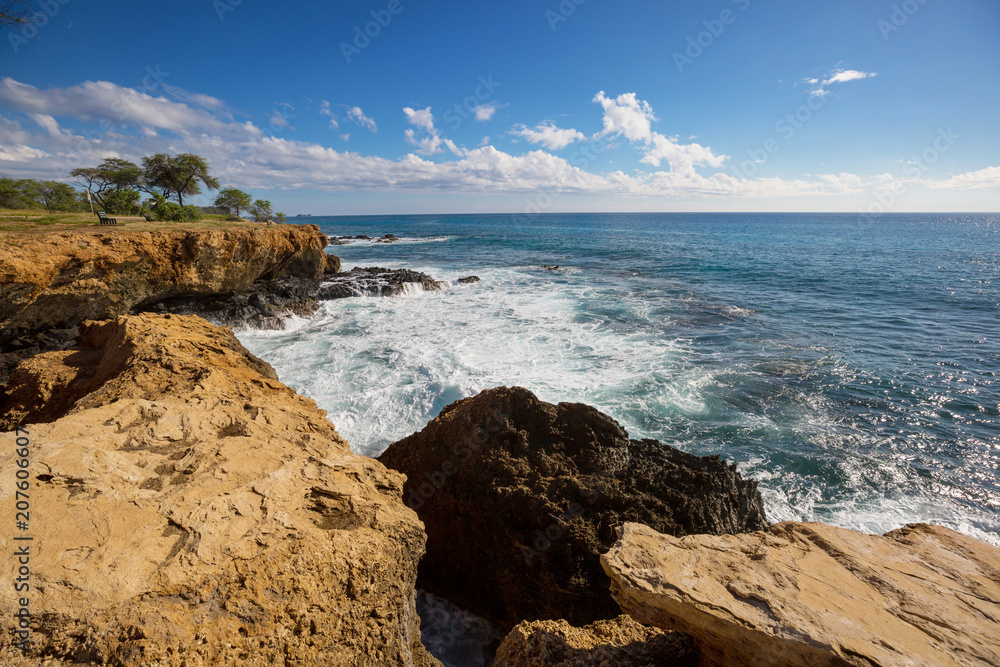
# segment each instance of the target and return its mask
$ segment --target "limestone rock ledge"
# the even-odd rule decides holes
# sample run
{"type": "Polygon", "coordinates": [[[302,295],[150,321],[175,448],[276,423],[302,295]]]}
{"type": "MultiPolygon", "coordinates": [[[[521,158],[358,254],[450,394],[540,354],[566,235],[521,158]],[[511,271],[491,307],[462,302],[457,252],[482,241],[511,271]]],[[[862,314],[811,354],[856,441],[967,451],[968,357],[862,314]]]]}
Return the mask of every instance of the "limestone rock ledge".
{"type": "Polygon", "coordinates": [[[612,594],[623,610],[641,623],[694,635],[707,665],[845,665],[890,667],[908,665],[999,665],[1000,656],[1000,549],[942,527],[914,523],[879,537],[816,523],[784,522],[762,532],[739,535],[670,537],[639,524],[625,524],[618,542],[601,560],[612,581],[612,594]]]}
{"type": "Polygon", "coordinates": [[[327,269],[326,238],[315,225],[286,225],[263,227],[249,225],[216,231],[160,231],[94,230],[36,233],[9,233],[0,242],[0,331],[33,330],[76,325],[83,321],[106,319],[126,314],[134,308],[179,295],[204,295],[246,291],[257,279],[274,279],[288,276],[317,278],[327,269]]]}
{"type": "MultiPolygon", "coordinates": [[[[145,315],[83,324],[78,349],[40,354],[16,369],[0,407],[4,430],[26,423],[30,441],[31,651],[22,656],[10,631],[0,632],[0,663],[7,665],[96,664],[170,667],[212,665],[440,665],[420,645],[414,584],[426,537],[417,516],[401,502],[403,477],[373,460],[353,454],[320,409],[279,382],[268,365],[248,353],[228,330],[216,328],[196,317],[145,315]]],[[[15,457],[0,457],[0,504],[14,507],[15,457]]],[[[0,615],[10,620],[15,610],[13,586],[5,586],[0,598],[0,615]]],[[[14,557],[0,559],[4,579],[14,581],[17,565],[14,557]]],[[[0,532],[0,553],[14,554],[11,531],[0,532]]],[[[5,449],[14,450],[14,433],[0,434],[5,449]]]]}

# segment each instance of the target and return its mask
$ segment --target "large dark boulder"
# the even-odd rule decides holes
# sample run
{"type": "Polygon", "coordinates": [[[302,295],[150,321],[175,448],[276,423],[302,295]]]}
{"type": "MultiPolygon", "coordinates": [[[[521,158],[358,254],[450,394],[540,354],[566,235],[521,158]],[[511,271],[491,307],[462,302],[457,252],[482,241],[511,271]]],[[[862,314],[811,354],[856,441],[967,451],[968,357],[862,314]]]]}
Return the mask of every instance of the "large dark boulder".
{"type": "Polygon", "coordinates": [[[625,430],[611,418],[584,404],[544,404],[527,389],[500,387],[451,404],[423,430],[391,445],[378,460],[407,475],[404,498],[425,524],[428,537],[427,553],[420,565],[420,586],[509,629],[523,620],[564,619],[577,626],[619,615],[598,558],[616,541],[616,528],[627,522],[640,522],[670,535],[738,533],[764,529],[768,525],[756,482],[742,478],[734,467],[715,457],[700,458],[651,440],[630,440],[625,430]]]}

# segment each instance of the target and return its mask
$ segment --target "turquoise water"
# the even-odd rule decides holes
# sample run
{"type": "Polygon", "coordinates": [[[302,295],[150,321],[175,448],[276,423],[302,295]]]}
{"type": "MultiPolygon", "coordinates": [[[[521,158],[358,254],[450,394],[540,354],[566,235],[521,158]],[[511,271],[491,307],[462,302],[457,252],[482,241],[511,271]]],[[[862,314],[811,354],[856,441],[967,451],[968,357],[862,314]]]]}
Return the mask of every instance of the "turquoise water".
{"type": "Polygon", "coordinates": [[[492,386],[517,383],[547,401],[584,401],[614,416],[635,437],[651,437],[698,455],[717,454],[738,464],[743,473],[760,481],[771,520],[817,520],[870,532],[882,532],[916,520],[943,524],[1000,545],[1000,215],[897,215],[870,221],[848,214],[555,214],[538,216],[418,216],[309,218],[332,235],[393,233],[408,240],[394,244],[359,243],[331,248],[346,266],[406,266],[452,281],[472,273],[483,278],[479,283],[393,298],[362,298],[327,302],[311,321],[293,320],[284,332],[240,332],[242,342],[273,365],[283,381],[316,400],[357,452],[375,456],[393,441],[420,428],[450,402],[492,386]]]}

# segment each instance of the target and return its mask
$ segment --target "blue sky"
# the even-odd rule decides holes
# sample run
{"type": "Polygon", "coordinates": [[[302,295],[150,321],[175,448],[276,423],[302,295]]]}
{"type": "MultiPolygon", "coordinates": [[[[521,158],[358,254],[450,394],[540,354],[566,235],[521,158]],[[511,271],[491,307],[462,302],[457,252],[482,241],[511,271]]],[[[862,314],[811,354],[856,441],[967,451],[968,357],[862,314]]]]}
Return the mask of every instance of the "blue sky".
{"type": "Polygon", "coordinates": [[[0,51],[0,174],[66,180],[68,171],[115,155],[136,161],[153,152],[193,152],[206,156],[220,180],[267,199],[289,214],[674,210],[851,211],[997,211],[1000,205],[1000,3],[995,0],[811,0],[679,2],[573,0],[486,2],[391,0],[282,4],[251,0],[187,0],[125,4],[94,0],[31,0],[27,5],[51,17],[26,33],[5,29],[0,51]]]}

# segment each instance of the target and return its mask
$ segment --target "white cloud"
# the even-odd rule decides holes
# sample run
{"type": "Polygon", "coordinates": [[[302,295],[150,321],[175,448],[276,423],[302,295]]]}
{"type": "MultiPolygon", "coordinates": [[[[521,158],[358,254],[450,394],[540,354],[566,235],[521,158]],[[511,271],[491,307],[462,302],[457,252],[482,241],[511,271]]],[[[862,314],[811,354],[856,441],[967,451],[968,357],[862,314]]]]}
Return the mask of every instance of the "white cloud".
{"type": "Polygon", "coordinates": [[[962,189],[978,189],[996,187],[1000,187],[1000,166],[994,166],[975,171],[962,174],[955,176],[943,181],[928,183],[932,188],[941,189],[949,189],[953,188],[962,189]]]}
{"type": "Polygon", "coordinates": [[[831,84],[842,83],[876,77],[876,73],[865,72],[857,70],[834,70],[829,73],[827,78],[821,81],[817,78],[809,78],[804,81],[813,86],[818,86],[811,91],[811,95],[822,97],[830,94],[828,88],[831,84]]]}
{"type": "Polygon", "coordinates": [[[561,150],[573,142],[585,140],[586,136],[581,132],[574,129],[561,129],[551,123],[538,125],[532,130],[521,124],[517,125],[511,130],[511,134],[522,137],[532,143],[539,144],[550,150],[561,150]]]}
{"type": "Polygon", "coordinates": [[[319,112],[322,115],[328,116],[330,119],[330,127],[335,129],[339,128],[339,124],[331,108],[329,101],[323,100],[320,107],[319,112]]]}
{"type": "Polygon", "coordinates": [[[490,121],[500,106],[497,102],[491,102],[490,103],[482,104],[475,107],[473,109],[474,114],[477,121],[483,122],[490,121]]]}
{"type": "Polygon", "coordinates": [[[404,113],[411,124],[419,128],[430,132],[434,132],[433,119],[430,107],[420,110],[415,110],[410,107],[404,107],[404,113]]]}
{"type": "MultiPolygon", "coordinates": [[[[219,180],[244,189],[275,189],[332,192],[378,192],[528,194],[540,193],[621,197],[625,207],[632,198],[646,197],[655,202],[704,199],[706,206],[768,206],[774,201],[799,197],[818,198],[852,196],[867,202],[875,189],[892,180],[891,175],[867,176],[840,173],[790,179],[770,178],[748,179],[720,173],[701,175],[693,170],[693,164],[720,165],[724,157],[696,144],[683,144],[651,130],[644,136],[640,119],[652,117],[652,110],[632,96],[613,100],[612,108],[636,111],[641,118],[628,118],[624,111],[605,123],[608,133],[637,136],[648,162],[668,160],[669,171],[593,173],[574,166],[574,158],[565,159],[539,148],[517,156],[488,145],[464,151],[439,135],[430,109],[408,110],[412,141],[426,156],[442,152],[447,146],[457,157],[434,162],[413,154],[394,160],[271,135],[251,122],[224,121],[203,110],[194,110],[186,103],[149,97],[132,98],[126,90],[110,84],[99,86],[88,84],[44,91],[4,78],[0,88],[0,168],[10,176],[67,180],[70,169],[95,165],[108,156],[138,161],[142,156],[158,152],[190,152],[205,156],[219,180]],[[113,118],[116,100],[138,98],[142,110],[96,133],[94,119],[113,118]],[[59,106],[62,99],[86,104],[59,106]],[[164,131],[145,134],[146,126],[164,131]],[[65,118],[83,122],[72,126],[65,118]],[[145,123],[158,118],[162,124],[145,123]]],[[[967,193],[972,189],[1000,188],[1000,166],[993,166],[940,181],[922,180],[914,184],[915,197],[919,188],[967,193]]]]}
{"type": "Polygon", "coordinates": [[[340,135],[340,138],[345,142],[349,140],[351,135],[349,134],[351,133],[345,133],[340,135]]]}
{"type": "Polygon", "coordinates": [[[374,133],[377,133],[377,127],[375,121],[371,118],[365,115],[359,106],[355,106],[348,109],[347,112],[348,117],[354,122],[360,126],[374,133]]]}
{"type": "Polygon", "coordinates": [[[644,144],[646,152],[640,162],[659,167],[665,159],[672,171],[684,174],[693,174],[695,166],[704,165],[721,167],[728,156],[715,154],[712,149],[696,143],[681,144],[677,137],[668,137],[652,130],[652,122],[658,121],[649,102],[638,99],[635,93],[624,93],[615,98],[608,98],[602,90],[593,99],[602,106],[604,111],[602,136],[620,135],[631,141],[644,144]]]}
{"type": "Polygon", "coordinates": [[[638,100],[635,93],[624,93],[613,99],[606,97],[604,91],[600,91],[595,97],[593,101],[600,103],[604,110],[604,128],[603,135],[619,133],[631,141],[651,141],[651,122],[657,120],[650,105],[644,101],[638,100]]]}
{"type": "Polygon", "coordinates": [[[418,153],[428,156],[443,152],[442,145],[446,146],[454,155],[463,155],[464,151],[458,148],[451,139],[442,138],[434,125],[431,107],[418,110],[405,106],[403,110],[410,124],[421,130],[424,135],[418,138],[414,129],[410,128],[405,130],[404,135],[408,143],[416,147],[418,153]]]}

